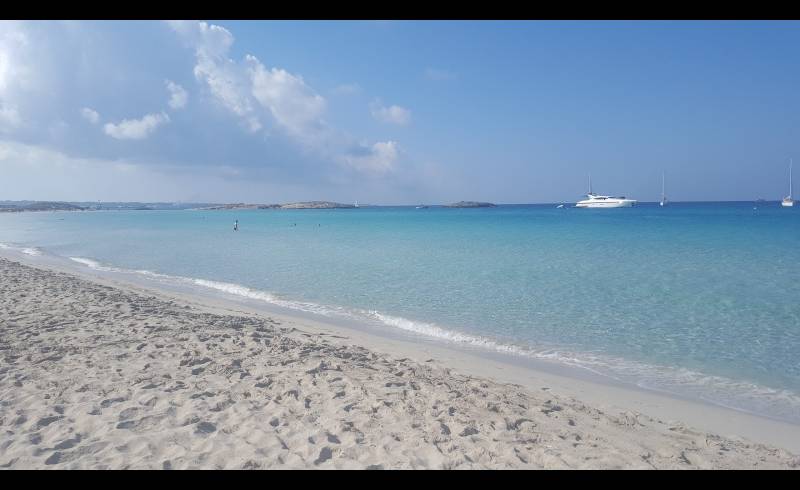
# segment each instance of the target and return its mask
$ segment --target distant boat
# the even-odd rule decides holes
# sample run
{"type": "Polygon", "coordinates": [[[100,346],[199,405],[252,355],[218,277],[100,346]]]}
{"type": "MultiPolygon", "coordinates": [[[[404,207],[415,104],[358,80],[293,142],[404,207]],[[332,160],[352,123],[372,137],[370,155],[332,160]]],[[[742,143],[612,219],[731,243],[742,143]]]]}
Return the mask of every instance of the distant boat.
{"type": "Polygon", "coordinates": [[[666,205],[667,201],[665,194],[665,176],[663,170],[662,173],[662,194],[660,204],[662,207],[666,205]]]}
{"type": "Polygon", "coordinates": [[[354,204],[354,208],[359,208],[359,205],[357,199],[354,204]]]}
{"type": "Polygon", "coordinates": [[[426,205],[420,205],[415,207],[417,208],[415,209],[427,209],[430,207],[426,205]]]}
{"type": "Polygon", "coordinates": [[[793,207],[794,202],[792,196],[792,163],[793,165],[792,159],[790,159],[789,176],[789,195],[782,200],[781,205],[784,207],[793,207]]]}
{"type": "Polygon", "coordinates": [[[577,202],[575,207],[582,208],[608,208],[631,207],[637,202],[636,200],[628,199],[623,196],[618,197],[593,194],[591,182],[591,177],[589,174],[589,191],[587,195],[588,199],[577,202]]]}
{"type": "Polygon", "coordinates": [[[556,207],[557,209],[564,208],[564,204],[561,204],[556,207]]]}

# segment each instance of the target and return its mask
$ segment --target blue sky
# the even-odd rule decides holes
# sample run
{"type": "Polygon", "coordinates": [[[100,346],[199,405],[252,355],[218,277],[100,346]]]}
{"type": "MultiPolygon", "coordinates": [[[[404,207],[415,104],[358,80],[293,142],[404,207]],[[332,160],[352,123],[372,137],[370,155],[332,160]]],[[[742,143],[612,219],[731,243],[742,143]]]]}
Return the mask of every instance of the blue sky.
{"type": "Polygon", "coordinates": [[[280,202],[313,199],[390,204],[476,200],[511,203],[575,201],[586,189],[586,173],[592,172],[595,191],[657,201],[662,171],[666,172],[668,196],[675,200],[726,200],[779,199],[786,194],[788,158],[800,156],[800,57],[800,22],[350,21],[208,21],[174,22],[0,22],[0,199],[127,200],[280,202]]]}

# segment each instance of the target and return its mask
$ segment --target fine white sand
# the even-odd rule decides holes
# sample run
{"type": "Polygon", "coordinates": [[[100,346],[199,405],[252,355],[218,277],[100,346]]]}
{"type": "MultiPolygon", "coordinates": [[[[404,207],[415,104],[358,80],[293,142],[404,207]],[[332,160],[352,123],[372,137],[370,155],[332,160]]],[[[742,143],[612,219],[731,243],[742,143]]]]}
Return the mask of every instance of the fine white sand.
{"type": "Polygon", "coordinates": [[[402,358],[397,349],[363,344],[362,338],[287,318],[228,311],[198,301],[104,283],[53,270],[43,270],[0,258],[0,468],[16,468],[581,468],[800,468],[800,459],[786,450],[735,437],[724,437],[632,411],[580,400],[551,386],[513,384],[478,375],[444,359],[425,356],[432,350],[419,349],[402,358]]]}

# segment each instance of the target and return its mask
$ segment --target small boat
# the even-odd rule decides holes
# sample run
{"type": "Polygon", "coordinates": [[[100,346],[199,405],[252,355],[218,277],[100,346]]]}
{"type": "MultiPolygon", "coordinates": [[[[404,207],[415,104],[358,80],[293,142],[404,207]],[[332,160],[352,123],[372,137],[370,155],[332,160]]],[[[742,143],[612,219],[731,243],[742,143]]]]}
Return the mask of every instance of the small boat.
{"type": "Polygon", "coordinates": [[[359,208],[359,206],[358,201],[355,201],[354,206],[354,208],[359,208]]]}
{"type": "Polygon", "coordinates": [[[792,161],[790,158],[789,177],[789,195],[782,200],[781,205],[784,207],[793,207],[794,202],[792,196],[792,161]]]}
{"type": "Polygon", "coordinates": [[[427,209],[430,207],[426,205],[420,205],[415,207],[417,208],[415,209],[427,209]]]}
{"type": "Polygon", "coordinates": [[[666,205],[667,201],[665,194],[665,176],[663,171],[662,173],[662,194],[660,203],[659,203],[662,207],[666,205]]]}
{"type": "Polygon", "coordinates": [[[609,208],[632,207],[637,201],[632,199],[628,199],[623,196],[616,197],[612,196],[600,195],[593,193],[591,182],[591,176],[589,176],[589,192],[587,195],[588,199],[577,202],[575,207],[582,208],[609,208]]]}
{"type": "Polygon", "coordinates": [[[558,209],[564,208],[564,204],[561,204],[556,207],[558,209]]]}

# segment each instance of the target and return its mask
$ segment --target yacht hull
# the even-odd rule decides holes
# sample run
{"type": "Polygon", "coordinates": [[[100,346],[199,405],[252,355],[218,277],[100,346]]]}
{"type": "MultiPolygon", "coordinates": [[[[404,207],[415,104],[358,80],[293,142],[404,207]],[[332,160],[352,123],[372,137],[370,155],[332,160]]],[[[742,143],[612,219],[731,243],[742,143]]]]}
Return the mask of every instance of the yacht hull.
{"type": "Polygon", "coordinates": [[[613,208],[632,207],[636,201],[632,200],[604,200],[606,201],[594,202],[588,202],[582,201],[577,203],[574,207],[583,208],[613,208]]]}

